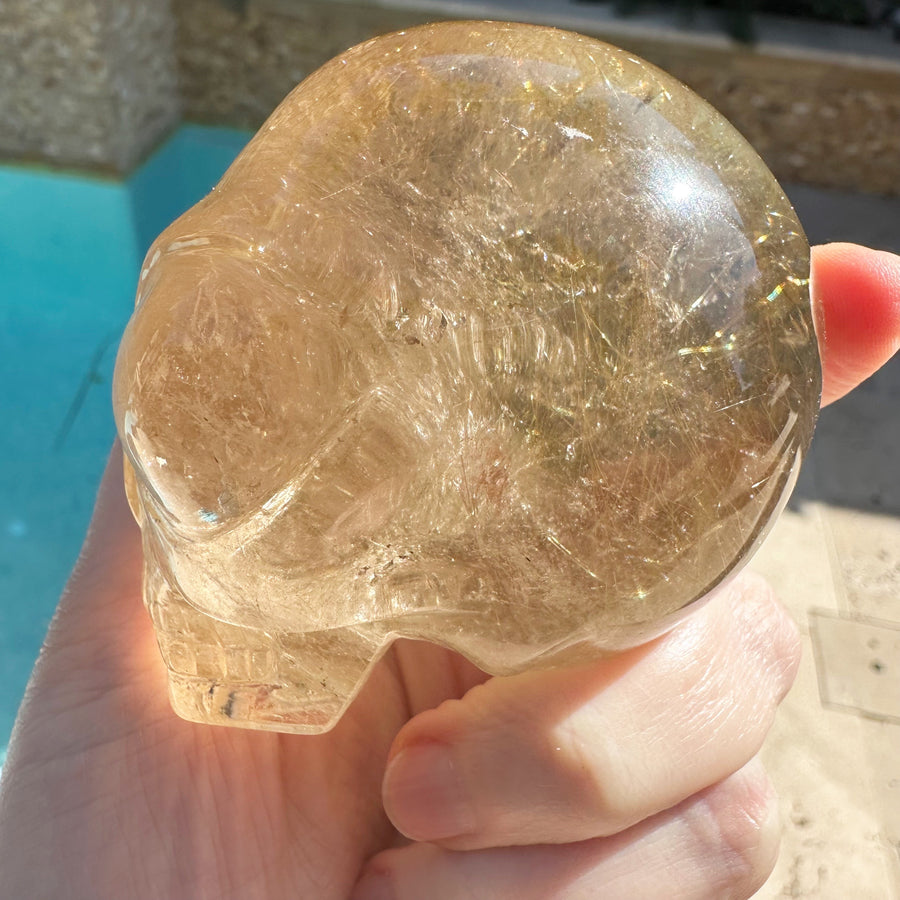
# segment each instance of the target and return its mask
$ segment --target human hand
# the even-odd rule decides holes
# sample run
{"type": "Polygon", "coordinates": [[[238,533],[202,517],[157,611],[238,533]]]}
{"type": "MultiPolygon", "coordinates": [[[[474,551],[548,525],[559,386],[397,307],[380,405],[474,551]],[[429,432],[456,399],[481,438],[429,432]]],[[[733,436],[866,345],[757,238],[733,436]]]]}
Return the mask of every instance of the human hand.
{"type": "MultiPolygon", "coordinates": [[[[491,679],[446,649],[402,641],[393,646],[339,726],[326,735],[304,737],[192,725],[173,716],[165,694],[166,676],[140,596],[140,539],[125,502],[117,451],[106,473],[84,551],[60,605],[22,705],[0,788],[0,892],[4,898],[254,900],[302,897],[314,900],[395,900],[634,898],[748,897],[769,873],[779,836],[773,794],[755,756],[795,672],[798,652],[796,630],[762,581],[741,575],[666,636],[619,656],[571,669],[491,679]]],[[[900,344],[900,258],[848,245],[828,245],[813,252],[813,290],[824,319],[824,402],[835,399],[873,372],[900,344]]]]}

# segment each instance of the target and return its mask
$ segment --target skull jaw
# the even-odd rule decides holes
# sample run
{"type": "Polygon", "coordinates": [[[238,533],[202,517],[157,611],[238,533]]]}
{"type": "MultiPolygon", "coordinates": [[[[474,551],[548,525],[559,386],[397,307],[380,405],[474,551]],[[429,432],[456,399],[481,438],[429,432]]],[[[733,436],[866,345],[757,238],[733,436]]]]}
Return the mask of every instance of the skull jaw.
{"type": "Polygon", "coordinates": [[[364,683],[369,671],[387,647],[382,634],[366,632],[366,627],[305,634],[275,634],[250,627],[222,622],[192,606],[176,588],[166,582],[155,567],[144,563],[144,601],[152,619],[162,657],[168,670],[168,689],[171,706],[177,715],[189,721],[287,733],[316,734],[331,730],[364,683]]]}
{"type": "Polygon", "coordinates": [[[308,691],[289,685],[221,681],[207,677],[185,675],[170,669],[168,676],[168,693],[171,707],[180,718],[198,724],[233,726],[246,729],[298,734],[319,734],[330,730],[338,721],[347,704],[342,699],[325,693],[315,697],[308,691]]]}
{"type": "Polygon", "coordinates": [[[518,638],[503,643],[496,635],[482,636],[468,614],[452,614],[440,622],[413,614],[403,618],[369,622],[319,632],[274,634],[265,630],[222,622],[195,607],[152,566],[144,563],[144,600],[154,625],[160,650],[168,671],[168,690],[171,707],[178,716],[191,722],[297,734],[321,734],[333,728],[365,684],[372,669],[397,638],[423,640],[455,650],[491,675],[508,675],[523,671],[581,664],[639,645],[666,632],[684,615],[684,610],[649,625],[633,625],[599,635],[591,622],[565,640],[551,646],[530,644],[518,638]]]}

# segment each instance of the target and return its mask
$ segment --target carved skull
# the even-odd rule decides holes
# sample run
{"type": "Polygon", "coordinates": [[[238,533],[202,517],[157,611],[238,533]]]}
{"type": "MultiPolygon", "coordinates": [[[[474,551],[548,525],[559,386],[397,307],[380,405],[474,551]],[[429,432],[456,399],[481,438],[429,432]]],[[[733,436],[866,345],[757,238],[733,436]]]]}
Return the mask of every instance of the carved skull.
{"type": "Polygon", "coordinates": [[[753,150],[718,114],[674,79],[617,49],[577,35],[521,25],[455,22],[371,40],[325,66],[290,93],[210,195],[160,235],[148,255],[115,373],[115,411],[127,459],[129,498],[144,535],[145,597],[169,669],[173,707],[187,719],[300,732],[331,728],[390,641],[400,636],[442,643],[495,675],[611,652],[655,636],[747,559],[785,498],[812,433],[821,379],[807,286],[808,248],[792,208],[753,150]]]}

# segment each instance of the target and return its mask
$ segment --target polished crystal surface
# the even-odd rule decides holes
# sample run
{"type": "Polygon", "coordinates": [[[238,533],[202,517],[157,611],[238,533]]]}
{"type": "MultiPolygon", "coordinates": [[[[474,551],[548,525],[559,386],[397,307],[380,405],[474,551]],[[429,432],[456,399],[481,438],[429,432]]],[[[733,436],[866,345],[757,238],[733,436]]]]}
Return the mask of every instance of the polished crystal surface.
{"type": "Polygon", "coordinates": [[[794,213],[769,171],[731,125],[679,82],[622,50],[570,33],[522,25],[448,22],[372,40],[329,63],[290,93],[210,195],[166,230],[150,249],[116,368],[114,408],[128,463],[128,494],[144,535],[146,599],[169,671],[174,709],[189,719],[292,731],[321,731],[333,725],[381,654],[396,637],[422,638],[457,650],[492,674],[556,665],[620,649],[656,635],[748,559],[787,496],[813,429],[820,391],[819,361],[808,292],[808,245],[794,213]]]}

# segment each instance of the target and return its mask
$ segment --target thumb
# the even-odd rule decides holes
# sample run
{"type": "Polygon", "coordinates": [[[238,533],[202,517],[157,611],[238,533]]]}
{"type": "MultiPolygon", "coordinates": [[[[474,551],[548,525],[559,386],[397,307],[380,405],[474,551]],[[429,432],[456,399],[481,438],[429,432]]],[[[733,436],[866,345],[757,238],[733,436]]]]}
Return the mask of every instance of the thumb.
{"type": "Polygon", "coordinates": [[[819,337],[823,374],[823,406],[840,398],[879,369],[900,347],[900,256],[847,243],[833,243],[812,248],[811,275],[812,298],[824,327],[819,337]]]}

